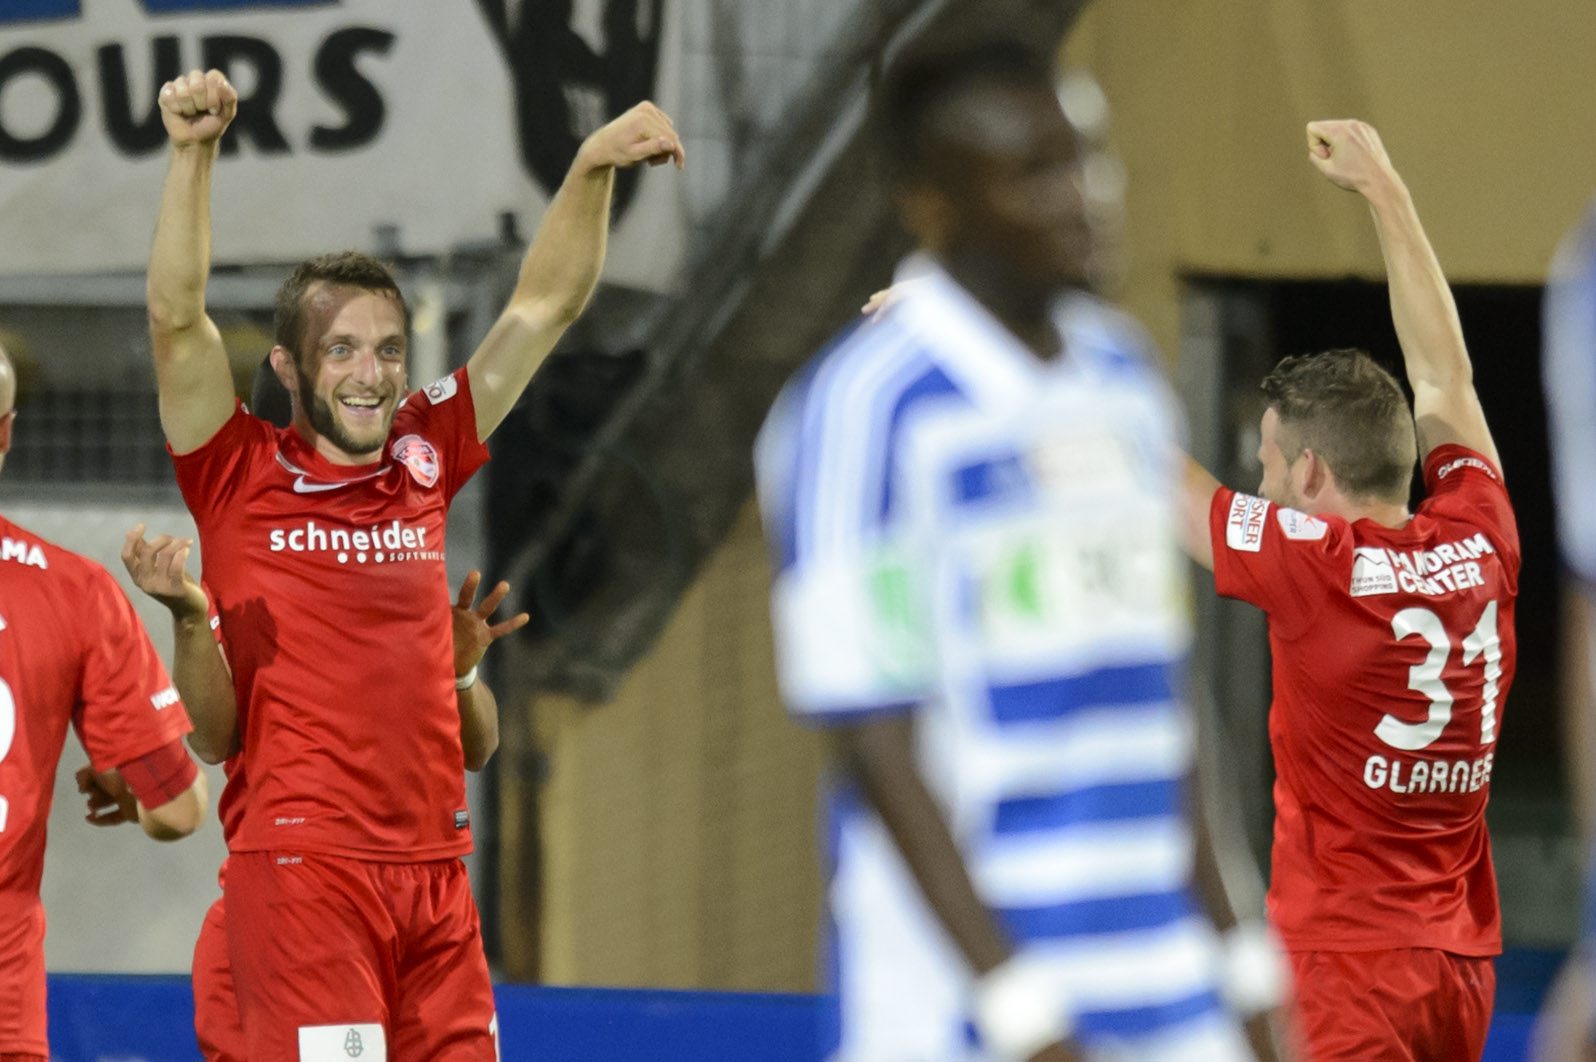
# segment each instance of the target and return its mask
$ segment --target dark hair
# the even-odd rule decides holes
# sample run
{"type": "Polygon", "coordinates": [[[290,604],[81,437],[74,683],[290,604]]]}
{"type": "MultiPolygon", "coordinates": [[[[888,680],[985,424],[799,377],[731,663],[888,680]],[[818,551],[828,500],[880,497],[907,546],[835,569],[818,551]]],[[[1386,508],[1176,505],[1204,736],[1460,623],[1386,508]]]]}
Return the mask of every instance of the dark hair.
{"type": "Polygon", "coordinates": [[[410,326],[410,310],[389,268],[377,259],[357,251],[345,251],[323,255],[300,262],[281,285],[276,295],[274,318],[274,341],[294,354],[296,363],[302,364],[303,303],[307,293],[317,285],[344,287],[388,294],[400,305],[406,333],[410,326]]]}
{"type": "Polygon", "coordinates": [[[900,179],[922,170],[934,155],[928,147],[930,128],[945,106],[971,90],[990,87],[1033,89],[1052,94],[1056,82],[1050,54],[1014,36],[988,36],[974,39],[942,39],[913,44],[888,69],[877,92],[889,165],[900,179]]]}
{"type": "Polygon", "coordinates": [[[292,396],[277,377],[268,355],[257,368],[252,384],[249,405],[249,409],[254,415],[279,427],[286,427],[292,422],[292,396]]]}
{"type": "Polygon", "coordinates": [[[1341,490],[1352,496],[1406,502],[1417,455],[1414,421],[1408,403],[1395,377],[1361,350],[1348,348],[1288,357],[1279,362],[1262,381],[1261,390],[1284,428],[1281,446],[1288,460],[1294,460],[1307,448],[1325,458],[1341,490]]]}

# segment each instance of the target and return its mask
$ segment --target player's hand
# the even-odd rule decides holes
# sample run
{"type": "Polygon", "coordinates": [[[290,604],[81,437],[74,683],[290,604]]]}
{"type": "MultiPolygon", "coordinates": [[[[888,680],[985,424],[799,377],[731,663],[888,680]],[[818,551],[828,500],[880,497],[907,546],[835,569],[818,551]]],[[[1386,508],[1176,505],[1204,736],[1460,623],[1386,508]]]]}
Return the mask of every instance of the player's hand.
{"type": "Polygon", "coordinates": [[[1376,129],[1360,120],[1323,120],[1308,123],[1306,129],[1310,162],[1329,180],[1338,187],[1366,195],[1380,187],[1399,180],[1376,129]]]}
{"type": "Polygon", "coordinates": [[[138,821],[138,811],[135,799],[116,770],[100,773],[85,765],[75,773],[78,792],[86,796],[87,810],[85,820],[94,826],[102,827],[138,821]]]}
{"type": "Polygon", "coordinates": [[[1030,1056],[1029,1062],[1084,1062],[1084,1056],[1078,1051],[1064,1044],[1054,1044],[1030,1056]]]}
{"type": "Polygon", "coordinates": [[[580,148],[577,158],[579,168],[589,170],[605,167],[626,168],[642,163],[656,166],[673,160],[679,169],[685,165],[685,153],[671,118],[651,102],[645,100],[591,134],[580,148]]]}
{"type": "Polygon", "coordinates": [[[179,148],[212,144],[219,140],[236,115],[239,95],[223,73],[217,70],[203,72],[196,69],[163,85],[159,93],[158,101],[162,119],[171,142],[179,148]]]}
{"type": "Polygon", "coordinates": [[[188,572],[186,566],[194,540],[161,534],[151,541],[144,540],[145,524],[139,523],[127,533],[121,555],[125,567],[137,587],[163,604],[180,619],[201,619],[208,616],[209,608],[203,588],[188,572]]]}
{"type": "Polygon", "coordinates": [[[490,622],[493,614],[510,590],[508,582],[500,581],[479,604],[474,601],[482,578],[480,571],[473,570],[465,577],[452,610],[455,675],[464,675],[479,663],[487,648],[496,640],[525,626],[529,621],[529,614],[523,612],[496,624],[490,622]]]}

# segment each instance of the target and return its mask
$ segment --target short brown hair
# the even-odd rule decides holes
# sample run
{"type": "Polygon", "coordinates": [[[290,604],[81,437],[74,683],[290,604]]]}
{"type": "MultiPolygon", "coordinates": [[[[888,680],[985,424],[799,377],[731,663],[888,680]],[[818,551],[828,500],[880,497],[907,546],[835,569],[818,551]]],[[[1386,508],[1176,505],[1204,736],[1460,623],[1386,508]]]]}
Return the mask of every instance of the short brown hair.
{"type": "Polygon", "coordinates": [[[1274,408],[1284,430],[1281,446],[1289,462],[1309,448],[1326,460],[1340,488],[1349,495],[1406,502],[1418,451],[1413,416],[1398,381],[1362,349],[1337,349],[1313,355],[1284,357],[1262,381],[1261,388],[1269,407],[1274,408]]]}
{"type": "Polygon", "coordinates": [[[303,302],[307,293],[318,284],[384,293],[395,299],[401,308],[406,332],[410,329],[410,309],[389,268],[379,260],[358,251],[344,251],[319,256],[300,262],[279,288],[275,300],[274,323],[274,341],[292,353],[297,364],[304,353],[300,350],[303,328],[303,302]]]}

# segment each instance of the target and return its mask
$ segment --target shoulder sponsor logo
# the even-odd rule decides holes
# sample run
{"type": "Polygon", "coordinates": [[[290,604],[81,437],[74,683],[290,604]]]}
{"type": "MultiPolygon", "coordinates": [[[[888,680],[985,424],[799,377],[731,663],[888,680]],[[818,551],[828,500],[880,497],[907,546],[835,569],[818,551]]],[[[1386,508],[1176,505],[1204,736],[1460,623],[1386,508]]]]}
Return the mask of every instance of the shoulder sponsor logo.
{"type": "Polygon", "coordinates": [[[1277,511],[1277,522],[1283,534],[1289,539],[1296,541],[1316,541],[1324,538],[1328,531],[1328,526],[1325,522],[1296,510],[1282,508],[1277,511]]]}
{"type": "Polygon", "coordinates": [[[433,383],[425,389],[425,393],[431,404],[438,405],[454,397],[458,390],[458,382],[456,377],[452,374],[433,383]]]}
{"type": "Polygon", "coordinates": [[[1453,472],[1461,468],[1474,468],[1484,472],[1494,481],[1498,478],[1496,473],[1489,463],[1479,458],[1468,456],[1453,459],[1442,466],[1437,470],[1436,476],[1437,480],[1444,479],[1453,472]]]}
{"type": "Polygon", "coordinates": [[[9,561],[44,570],[48,570],[48,563],[39,544],[22,540],[5,537],[0,539],[0,562],[9,561]]]}
{"type": "Polygon", "coordinates": [[[1226,544],[1232,550],[1250,552],[1261,552],[1265,520],[1271,504],[1264,499],[1245,494],[1237,493],[1232,500],[1226,522],[1226,544]]]}
{"type": "Polygon", "coordinates": [[[436,485],[440,475],[441,465],[436,448],[430,442],[418,435],[412,434],[402,437],[393,444],[391,451],[394,458],[405,465],[414,479],[426,489],[436,485]]]}
{"type": "Polygon", "coordinates": [[[178,692],[174,686],[169,686],[149,697],[154,710],[159,711],[179,703],[180,698],[178,692]]]}
{"type": "Polygon", "coordinates": [[[1349,589],[1352,597],[1372,596],[1397,592],[1398,588],[1396,574],[1385,550],[1379,547],[1357,547],[1354,551],[1354,560],[1349,589]]]}

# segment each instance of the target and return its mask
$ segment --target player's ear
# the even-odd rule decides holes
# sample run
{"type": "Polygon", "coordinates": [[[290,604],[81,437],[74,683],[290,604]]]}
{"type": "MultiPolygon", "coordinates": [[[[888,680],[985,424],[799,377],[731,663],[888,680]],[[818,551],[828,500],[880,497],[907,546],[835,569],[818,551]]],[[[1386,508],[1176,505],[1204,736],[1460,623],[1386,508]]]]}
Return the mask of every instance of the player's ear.
{"type": "Polygon", "coordinates": [[[291,396],[298,393],[298,366],[292,353],[280,345],[276,345],[270,351],[269,358],[273,373],[291,396]]]}
{"type": "Polygon", "coordinates": [[[15,419],[16,413],[14,409],[0,416],[0,455],[8,453],[12,443],[12,429],[15,419]]]}
{"type": "Polygon", "coordinates": [[[1331,482],[1332,475],[1328,466],[1315,451],[1305,447],[1300,458],[1302,470],[1302,488],[1300,492],[1303,497],[1312,500],[1317,498],[1331,482]]]}

